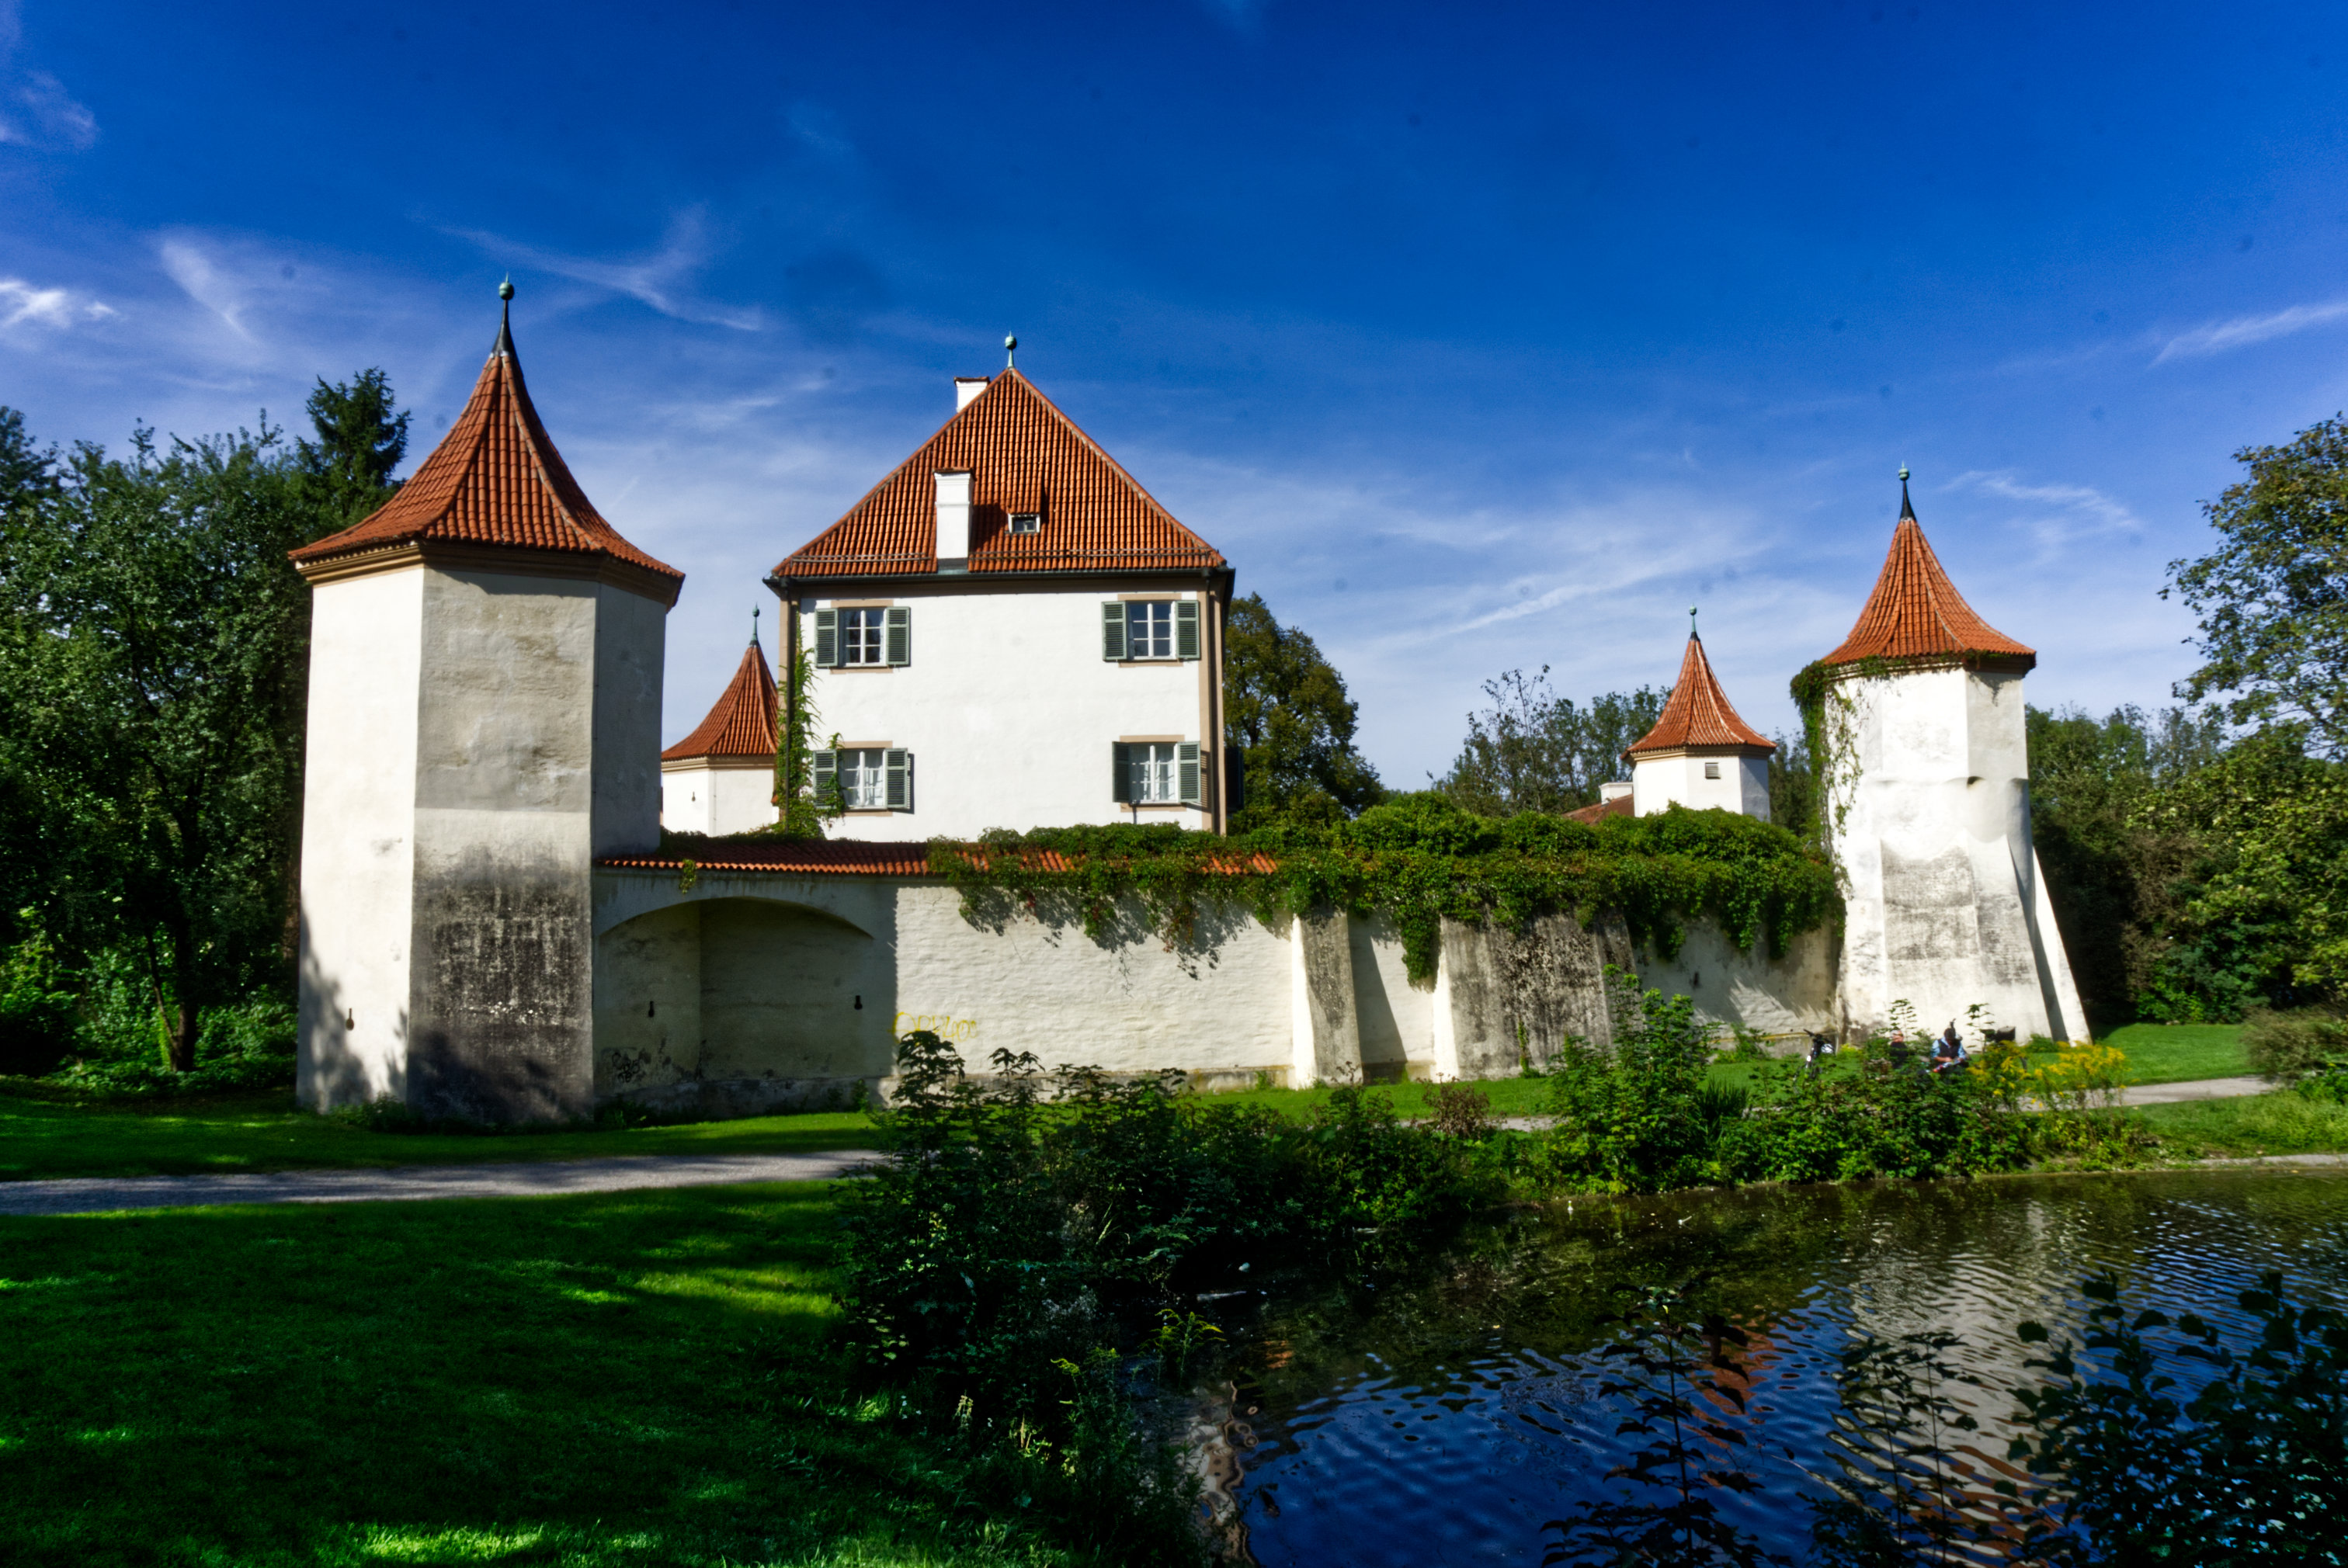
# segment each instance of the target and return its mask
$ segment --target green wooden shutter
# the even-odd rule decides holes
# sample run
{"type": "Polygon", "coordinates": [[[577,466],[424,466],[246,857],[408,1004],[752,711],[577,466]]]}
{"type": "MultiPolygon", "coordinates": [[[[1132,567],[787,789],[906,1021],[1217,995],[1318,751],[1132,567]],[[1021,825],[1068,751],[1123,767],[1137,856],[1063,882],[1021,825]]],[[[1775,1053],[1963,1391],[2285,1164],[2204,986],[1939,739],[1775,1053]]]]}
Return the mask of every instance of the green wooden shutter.
{"type": "Polygon", "coordinates": [[[1194,661],[1200,657],[1200,606],[1196,600],[1178,600],[1175,605],[1175,644],[1178,659],[1194,661]]]}
{"type": "Polygon", "coordinates": [[[886,641],[886,662],[892,666],[902,666],[910,663],[910,607],[898,606],[887,609],[885,621],[886,641]]]}
{"type": "Polygon", "coordinates": [[[839,803],[837,770],[837,753],[826,750],[811,752],[812,769],[815,801],[819,807],[829,807],[839,803]]]}
{"type": "Polygon", "coordinates": [[[1129,804],[1131,800],[1131,769],[1128,746],[1122,743],[1113,744],[1112,751],[1113,774],[1113,801],[1117,804],[1129,804]]]}
{"type": "Polygon", "coordinates": [[[1122,661],[1126,656],[1126,610],[1122,602],[1109,602],[1103,605],[1104,660],[1114,661],[1122,661]]]}
{"type": "Polygon", "coordinates": [[[1200,747],[1197,743],[1181,743],[1177,747],[1178,795],[1182,804],[1196,805],[1202,804],[1201,788],[1200,747]]]}
{"type": "Polygon", "coordinates": [[[839,662],[838,612],[833,610],[819,610],[814,612],[815,632],[814,663],[819,668],[836,668],[839,662]]]}
{"type": "Polygon", "coordinates": [[[886,752],[885,760],[885,803],[889,809],[898,811],[911,810],[911,753],[903,750],[892,749],[886,752]]]}

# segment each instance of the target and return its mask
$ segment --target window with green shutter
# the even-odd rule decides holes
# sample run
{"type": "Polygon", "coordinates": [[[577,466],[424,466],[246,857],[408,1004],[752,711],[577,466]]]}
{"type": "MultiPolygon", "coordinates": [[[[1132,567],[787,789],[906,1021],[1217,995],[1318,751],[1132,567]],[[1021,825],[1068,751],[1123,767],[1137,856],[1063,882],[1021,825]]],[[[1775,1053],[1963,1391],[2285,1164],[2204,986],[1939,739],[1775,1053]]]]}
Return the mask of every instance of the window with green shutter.
{"type": "Polygon", "coordinates": [[[1121,602],[1112,601],[1103,604],[1103,657],[1106,661],[1121,661],[1126,658],[1126,610],[1121,602]]]}
{"type": "Polygon", "coordinates": [[[911,807],[911,763],[910,751],[891,748],[885,754],[885,803],[888,809],[895,811],[910,811],[911,807]]]}
{"type": "Polygon", "coordinates": [[[1131,804],[1133,799],[1132,783],[1133,775],[1129,747],[1126,743],[1118,743],[1112,745],[1113,782],[1113,802],[1121,804],[1131,804]]]}
{"type": "Polygon", "coordinates": [[[1200,658],[1200,606],[1196,600],[1178,600],[1174,606],[1176,657],[1186,661],[1200,658]]]}
{"type": "Polygon", "coordinates": [[[904,606],[890,607],[886,612],[886,662],[892,666],[902,666],[910,663],[910,608],[904,606]]]}
{"type": "Polygon", "coordinates": [[[837,753],[826,749],[810,753],[816,804],[821,806],[835,806],[840,804],[838,776],[837,753]]]}
{"type": "Polygon", "coordinates": [[[1176,748],[1179,799],[1185,804],[1199,805],[1202,804],[1201,794],[1202,774],[1200,764],[1200,745],[1195,743],[1181,743],[1176,748]]]}
{"type": "Polygon", "coordinates": [[[838,613],[835,610],[814,610],[814,661],[818,668],[835,668],[839,662],[838,613]]]}

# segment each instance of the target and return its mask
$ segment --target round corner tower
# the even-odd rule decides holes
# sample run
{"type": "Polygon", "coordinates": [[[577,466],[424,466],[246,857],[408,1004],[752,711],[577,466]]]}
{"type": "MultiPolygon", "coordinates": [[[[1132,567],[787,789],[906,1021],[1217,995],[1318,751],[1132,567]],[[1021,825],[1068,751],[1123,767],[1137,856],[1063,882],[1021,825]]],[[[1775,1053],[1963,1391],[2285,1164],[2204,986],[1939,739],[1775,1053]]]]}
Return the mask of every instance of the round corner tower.
{"type": "Polygon", "coordinates": [[[592,866],[596,856],[656,843],[664,622],[683,574],[633,547],[594,510],[551,442],[531,404],[505,321],[462,414],[410,479],[376,513],[293,555],[313,594],[301,874],[299,1100],[317,1110],[392,1097],[428,1114],[500,1122],[577,1116],[592,1109],[592,866]]]}
{"type": "Polygon", "coordinates": [[[2037,660],[2033,650],[1991,628],[1959,594],[1925,538],[1909,498],[1903,468],[1901,510],[1879,581],[1849,637],[1815,667],[1817,684],[1800,695],[1818,704],[1823,823],[1844,882],[1847,907],[1839,990],[1845,1028],[1859,1031],[1885,1027],[1895,1003],[1906,1001],[1927,1031],[1984,1007],[1990,1027],[2083,1040],[2087,1028],[2033,845],[2024,680],[2037,660]]]}

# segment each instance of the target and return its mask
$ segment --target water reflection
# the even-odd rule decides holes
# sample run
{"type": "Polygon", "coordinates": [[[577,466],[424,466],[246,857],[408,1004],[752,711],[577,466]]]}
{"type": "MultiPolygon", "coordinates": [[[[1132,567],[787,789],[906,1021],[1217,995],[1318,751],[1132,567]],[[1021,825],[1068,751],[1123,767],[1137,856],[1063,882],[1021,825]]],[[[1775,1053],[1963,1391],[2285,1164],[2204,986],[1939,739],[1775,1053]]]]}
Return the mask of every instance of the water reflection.
{"type": "Polygon", "coordinates": [[[1226,1316],[1241,1374],[1210,1407],[1210,1469],[1235,1558],[1262,1563],[1539,1563],[1543,1525],[1588,1499],[1622,1495],[1605,1475],[1638,1440],[1615,1437],[1616,1410],[1598,1398],[1594,1350],[1622,1287],[1699,1278],[1712,1303],[1749,1333],[1743,1461],[1766,1486],[1749,1498],[1713,1495],[1735,1522],[1797,1557],[1808,1538],[1808,1497],[1838,1450],[1837,1357],[1858,1338],[1946,1329],[1962,1341],[1948,1358],[1983,1387],[1948,1389],[1981,1423],[1972,1468],[1988,1475],[2010,1436],[2008,1388],[2029,1378],[2013,1325],[2029,1317],[2056,1327],[2081,1319],[2080,1279],[2103,1268],[2118,1274],[2132,1303],[2201,1312],[2242,1344],[2248,1320],[2231,1297],[2265,1268],[2285,1269],[2302,1300],[2348,1304],[2348,1173],[2229,1172],[1744,1192],[1591,1202],[1477,1230],[1416,1276],[1295,1292],[1226,1316]]]}

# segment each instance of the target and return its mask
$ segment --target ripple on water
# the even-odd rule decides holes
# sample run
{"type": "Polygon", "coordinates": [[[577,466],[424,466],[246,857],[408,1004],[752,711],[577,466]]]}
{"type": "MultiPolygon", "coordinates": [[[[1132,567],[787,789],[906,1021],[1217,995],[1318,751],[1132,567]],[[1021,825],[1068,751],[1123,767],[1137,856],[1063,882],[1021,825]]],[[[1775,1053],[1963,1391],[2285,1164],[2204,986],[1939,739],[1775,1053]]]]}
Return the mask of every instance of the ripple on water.
{"type": "Polygon", "coordinates": [[[1806,1544],[1816,1474],[1864,1448],[1841,1419],[1837,1358],[1857,1337],[1944,1329],[1961,1338],[1952,1361],[1982,1386],[1951,1390],[1982,1424],[1972,1469],[1984,1480],[2009,1437],[2010,1388],[2030,1378],[2013,1325],[2032,1317],[2058,1328],[2082,1320],[2081,1279],[2104,1269],[2120,1275],[2131,1303],[2201,1312],[2239,1343],[2251,1321],[2233,1298],[2264,1269],[2283,1268],[2304,1297],[2348,1305],[2348,1173],[2233,1172],[1691,1194],[1599,1204],[1472,1233],[1423,1276],[1363,1294],[1299,1292],[1232,1329],[1253,1446],[1239,1455],[1234,1490],[1246,1551],[1261,1564],[1539,1563],[1545,1522],[1621,1491],[1606,1475],[1639,1441],[1614,1435],[1619,1407],[1599,1396],[1601,1317],[1618,1287],[1704,1276],[1723,1311],[1748,1332],[1746,1409],[1723,1412],[1746,1436],[1741,1460],[1766,1485],[1746,1498],[1715,1492],[1725,1513],[1783,1552],[1806,1544]]]}

